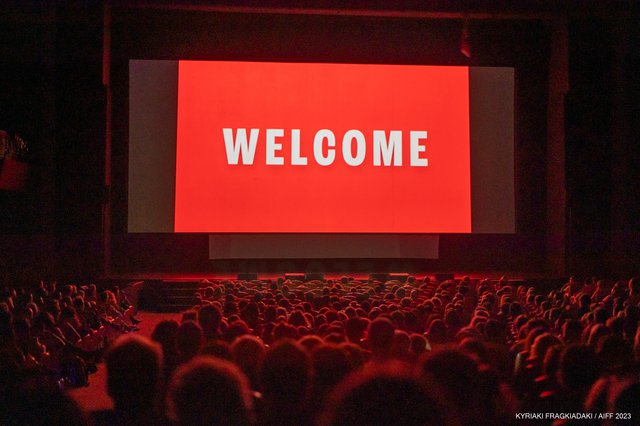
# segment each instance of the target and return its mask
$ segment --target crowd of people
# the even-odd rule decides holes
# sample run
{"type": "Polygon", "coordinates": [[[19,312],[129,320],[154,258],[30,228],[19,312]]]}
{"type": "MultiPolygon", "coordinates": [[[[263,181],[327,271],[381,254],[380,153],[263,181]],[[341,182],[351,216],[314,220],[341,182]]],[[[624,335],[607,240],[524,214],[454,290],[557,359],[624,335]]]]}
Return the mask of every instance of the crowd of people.
{"type": "MultiPolygon", "coordinates": [[[[164,320],[157,324],[150,339],[131,332],[135,325],[122,292],[97,292],[95,287],[52,289],[43,284],[33,292],[4,291],[1,308],[2,366],[12,362],[11,376],[3,375],[2,392],[4,402],[0,416],[1,424],[56,424],[55,419],[65,419],[61,424],[296,425],[381,425],[640,424],[640,377],[638,368],[640,357],[640,281],[574,280],[543,295],[531,286],[500,280],[457,279],[439,282],[430,278],[395,281],[356,280],[345,277],[337,280],[309,280],[203,281],[197,306],[183,313],[180,321],[164,320]],[[115,408],[86,415],[65,394],[24,376],[31,368],[52,369],[42,354],[54,352],[59,339],[78,358],[100,355],[106,363],[108,391],[115,408]],[[78,343],[103,327],[124,334],[103,349],[84,348],[78,343]]],[[[65,364],[63,354],[57,360],[58,370],[65,364]]]]}
{"type": "Polygon", "coordinates": [[[0,365],[2,369],[0,376],[0,390],[6,389],[26,378],[39,382],[48,382],[62,389],[88,385],[88,375],[96,370],[96,365],[102,358],[103,353],[119,335],[138,330],[135,325],[138,321],[133,314],[134,308],[129,302],[126,293],[115,287],[111,290],[99,291],[94,284],[84,286],[70,285],[58,286],[56,282],[41,282],[34,288],[19,286],[5,286],[0,293],[0,365]]]}

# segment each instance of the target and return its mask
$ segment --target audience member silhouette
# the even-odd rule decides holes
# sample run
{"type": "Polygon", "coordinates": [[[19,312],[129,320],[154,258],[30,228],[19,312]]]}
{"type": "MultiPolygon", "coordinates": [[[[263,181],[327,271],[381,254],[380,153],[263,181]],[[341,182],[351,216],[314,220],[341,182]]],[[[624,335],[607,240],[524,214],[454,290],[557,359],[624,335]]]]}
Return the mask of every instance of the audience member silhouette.
{"type": "Polygon", "coordinates": [[[189,426],[227,425],[232,426],[242,426],[254,424],[253,408],[248,381],[236,365],[227,361],[208,356],[198,356],[177,369],[169,386],[168,395],[168,405],[171,415],[178,425],[189,426]]]}
{"type": "Polygon", "coordinates": [[[427,390],[428,386],[422,383],[401,364],[379,364],[370,366],[368,370],[359,371],[351,375],[336,388],[330,399],[327,410],[320,422],[322,426],[378,425],[431,426],[447,425],[443,413],[443,407],[427,390]]]}
{"type": "Polygon", "coordinates": [[[109,350],[105,357],[107,373],[107,390],[114,403],[114,409],[99,413],[95,417],[95,424],[100,425],[109,425],[113,424],[128,425],[155,425],[163,421],[160,409],[162,374],[162,351],[160,346],[149,339],[138,335],[124,335],[119,338],[109,350]]]}
{"type": "Polygon", "coordinates": [[[311,389],[312,367],[310,358],[306,350],[299,343],[288,339],[281,339],[268,350],[264,362],[262,372],[262,386],[264,398],[264,403],[262,415],[262,423],[266,425],[293,425],[308,424],[310,421],[307,404],[311,389]]]}
{"type": "Polygon", "coordinates": [[[204,337],[202,329],[194,320],[188,320],[181,323],[177,331],[176,342],[179,358],[179,363],[183,363],[187,362],[199,353],[204,343],[204,337]]]}

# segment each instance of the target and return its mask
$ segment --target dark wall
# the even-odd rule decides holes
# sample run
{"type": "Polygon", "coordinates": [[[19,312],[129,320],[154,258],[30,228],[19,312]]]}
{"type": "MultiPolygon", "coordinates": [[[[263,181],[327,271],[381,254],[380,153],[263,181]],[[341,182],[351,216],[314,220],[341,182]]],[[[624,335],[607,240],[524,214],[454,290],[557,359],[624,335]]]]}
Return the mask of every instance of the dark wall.
{"type": "Polygon", "coordinates": [[[59,2],[57,8],[56,51],[56,167],[57,188],[56,209],[57,252],[59,256],[59,273],[64,276],[91,276],[102,270],[102,207],[104,199],[103,179],[105,142],[105,92],[102,82],[102,71],[103,9],[99,2],[80,2],[59,2]]]}
{"type": "Polygon", "coordinates": [[[584,19],[572,21],[570,28],[570,76],[571,88],[566,100],[566,147],[569,220],[568,241],[568,270],[578,273],[628,275],[640,272],[640,214],[640,196],[639,181],[640,147],[638,140],[640,109],[640,60],[640,18],[619,19],[584,19]]]}
{"type": "Polygon", "coordinates": [[[29,169],[24,187],[19,191],[0,191],[0,280],[16,277],[40,277],[53,274],[56,268],[54,252],[55,234],[54,218],[55,214],[55,82],[55,5],[51,0],[36,3],[4,2],[0,16],[0,130],[19,135],[29,144],[28,152],[25,158],[29,169]]]}
{"type": "Polygon", "coordinates": [[[610,26],[601,21],[589,20],[579,20],[570,25],[570,89],[566,99],[566,141],[568,208],[570,212],[569,244],[570,250],[569,266],[571,270],[603,269],[595,272],[606,272],[608,260],[611,194],[611,102],[612,84],[611,73],[612,55],[610,26]]]}
{"type": "Polygon", "coordinates": [[[640,119],[640,13],[633,18],[620,19],[615,22],[612,29],[614,59],[612,73],[613,90],[612,97],[612,165],[611,182],[612,188],[611,201],[611,270],[617,274],[640,274],[640,119]]]}
{"type": "Polygon", "coordinates": [[[0,19],[0,129],[19,133],[29,144],[29,175],[23,191],[0,191],[0,277],[30,279],[51,276],[94,276],[101,271],[101,214],[103,186],[102,181],[104,150],[104,92],[101,82],[102,58],[102,6],[99,2],[85,1],[60,2],[61,1],[20,1],[4,3],[0,19]]]}

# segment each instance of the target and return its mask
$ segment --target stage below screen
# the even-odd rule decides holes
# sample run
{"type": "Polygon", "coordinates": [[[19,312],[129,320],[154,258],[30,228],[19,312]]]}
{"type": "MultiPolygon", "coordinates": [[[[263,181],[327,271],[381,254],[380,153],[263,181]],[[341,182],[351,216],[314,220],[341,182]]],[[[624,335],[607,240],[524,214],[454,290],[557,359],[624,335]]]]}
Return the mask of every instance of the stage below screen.
{"type": "Polygon", "coordinates": [[[243,234],[239,235],[219,234],[209,235],[209,259],[215,260],[230,259],[260,259],[269,258],[276,253],[282,258],[299,258],[312,259],[335,258],[360,258],[371,259],[375,258],[438,259],[439,253],[439,237],[435,235],[381,235],[377,234],[363,235],[350,235],[346,244],[344,235],[324,234],[243,234]]]}

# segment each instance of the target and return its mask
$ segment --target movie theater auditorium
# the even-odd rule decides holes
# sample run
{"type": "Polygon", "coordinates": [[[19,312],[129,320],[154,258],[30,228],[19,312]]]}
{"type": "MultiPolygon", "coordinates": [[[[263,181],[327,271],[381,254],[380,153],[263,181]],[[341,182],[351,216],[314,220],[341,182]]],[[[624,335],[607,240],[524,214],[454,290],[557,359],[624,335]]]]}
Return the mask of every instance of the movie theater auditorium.
{"type": "Polygon", "coordinates": [[[640,144],[640,4],[633,0],[421,1],[126,1],[4,1],[0,21],[0,425],[640,425],[640,144]]]}

